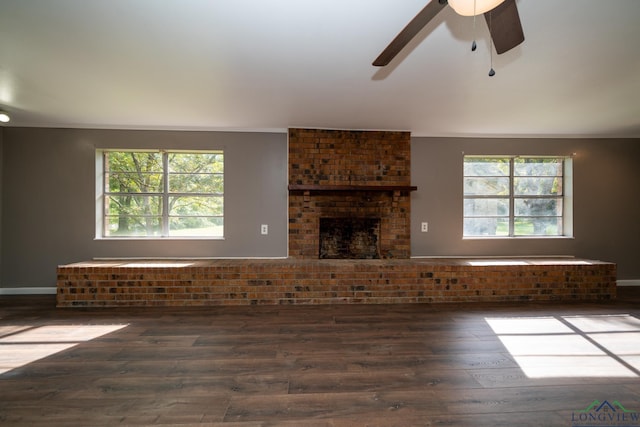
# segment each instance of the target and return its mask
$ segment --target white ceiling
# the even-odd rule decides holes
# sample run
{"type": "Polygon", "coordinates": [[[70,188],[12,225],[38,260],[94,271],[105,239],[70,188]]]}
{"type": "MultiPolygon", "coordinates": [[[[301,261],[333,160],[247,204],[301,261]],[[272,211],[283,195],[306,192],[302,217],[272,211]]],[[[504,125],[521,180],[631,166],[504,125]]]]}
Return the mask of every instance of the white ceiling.
{"type": "Polygon", "coordinates": [[[409,130],[416,136],[539,136],[640,137],[640,0],[517,0],[526,40],[520,47],[492,59],[497,76],[487,77],[490,64],[488,28],[482,18],[477,20],[478,50],[472,54],[473,18],[458,16],[447,6],[389,66],[377,69],[370,63],[429,0],[0,0],[0,107],[14,116],[8,126],[98,127],[102,128],[282,131],[290,127],[409,130]]]}

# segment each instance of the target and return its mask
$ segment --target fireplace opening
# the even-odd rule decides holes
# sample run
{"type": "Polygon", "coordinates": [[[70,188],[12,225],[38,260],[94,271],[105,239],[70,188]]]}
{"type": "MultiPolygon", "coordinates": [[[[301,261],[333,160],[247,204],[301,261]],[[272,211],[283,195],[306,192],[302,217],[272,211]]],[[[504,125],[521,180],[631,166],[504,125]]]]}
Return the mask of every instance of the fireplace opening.
{"type": "Polygon", "coordinates": [[[380,218],[354,218],[350,217],[342,218],[320,218],[320,229],[319,238],[320,242],[319,255],[319,259],[380,259],[379,245],[380,227],[380,218]]]}

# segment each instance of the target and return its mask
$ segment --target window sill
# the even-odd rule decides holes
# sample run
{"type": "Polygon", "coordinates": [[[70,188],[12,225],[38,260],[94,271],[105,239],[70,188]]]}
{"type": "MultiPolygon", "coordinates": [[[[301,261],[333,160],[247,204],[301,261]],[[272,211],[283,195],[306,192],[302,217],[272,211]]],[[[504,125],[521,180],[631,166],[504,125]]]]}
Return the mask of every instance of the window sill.
{"type": "Polygon", "coordinates": [[[574,239],[574,236],[464,236],[461,240],[569,240],[574,239]]]}
{"type": "Polygon", "coordinates": [[[136,241],[140,242],[145,241],[191,241],[214,240],[218,241],[225,240],[225,237],[211,237],[207,236],[203,237],[191,236],[181,236],[159,237],[137,237],[95,237],[93,241],[136,241]]]}

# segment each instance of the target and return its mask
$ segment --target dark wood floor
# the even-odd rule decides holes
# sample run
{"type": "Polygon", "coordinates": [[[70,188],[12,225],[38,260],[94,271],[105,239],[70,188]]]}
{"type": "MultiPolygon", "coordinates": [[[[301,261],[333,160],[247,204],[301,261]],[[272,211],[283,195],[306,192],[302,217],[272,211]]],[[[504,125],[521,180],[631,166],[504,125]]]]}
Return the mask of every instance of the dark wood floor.
{"type": "MultiPolygon", "coordinates": [[[[623,288],[616,302],[576,304],[472,304],[349,306],[308,306],[164,309],[55,309],[54,297],[0,296],[0,366],[15,363],[16,353],[37,355],[43,346],[65,343],[78,345],[0,373],[0,424],[63,426],[163,425],[265,426],[571,426],[577,411],[583,410],[596,400],[619,401],[627,410],[640,411],[640,327],[640,288],[623,288]],[[535,379],[528,376],[485,319],[544,318],[559,320],[578,315],[608,321],[602,315],[626,315],[622,331],[619,322],[611,322],[612,333],[628,333],[623,353],[603,346],[603,354],[629,375],[625,377],[610,376],[587,364],[578,376],[564,376],[553,370],[535,379]],[[128,325],[103,336],[82,342],[83,325],[128,325]],[[42,326],[62,326],[62,330],[42,326]]],[[[544,333],[526,330],[539,339],[544,333]]],[[[538,348],[531,348],[531,354],[538,354],[538,348]]],[[[590,341],[588,333],[579,337],[590,341]]]]}

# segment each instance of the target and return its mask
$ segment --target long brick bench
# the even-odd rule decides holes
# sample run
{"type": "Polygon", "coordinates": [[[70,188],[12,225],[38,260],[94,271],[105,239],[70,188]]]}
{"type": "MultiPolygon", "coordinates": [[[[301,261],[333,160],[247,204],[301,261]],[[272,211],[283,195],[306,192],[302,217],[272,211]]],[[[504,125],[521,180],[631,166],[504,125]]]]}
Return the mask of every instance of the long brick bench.
{"type": "Polygon", "coordinates": [[[116,306],[193,306],[275,304],[371,304],[494,301],[553,301],[600,300],[614,299],[616,295],[616,265],[612,263],[572,258],[534,259],[424,259],[384,260],[303,260],[295,259],[137,260],[91,261],[59,266],[57,270],[57,307],[116,306]]]}

